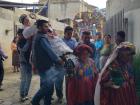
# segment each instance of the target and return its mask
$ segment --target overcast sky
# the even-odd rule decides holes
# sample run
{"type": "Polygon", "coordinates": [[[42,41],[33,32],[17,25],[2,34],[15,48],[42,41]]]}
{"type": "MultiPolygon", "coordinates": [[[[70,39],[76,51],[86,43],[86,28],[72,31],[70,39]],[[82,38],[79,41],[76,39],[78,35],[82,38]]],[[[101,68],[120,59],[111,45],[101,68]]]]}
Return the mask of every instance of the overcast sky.
{"type": "MultiPolygon", "coordinates": [[[[84,0],[90,4],[94,5],[100,8],[105,8],[106,6],[106,1],[108,0],[84,0]]],[[[4,1],[9,1],[20,2],[29,3],[38,2],[40,0],[6,0],[4,1]]]]}

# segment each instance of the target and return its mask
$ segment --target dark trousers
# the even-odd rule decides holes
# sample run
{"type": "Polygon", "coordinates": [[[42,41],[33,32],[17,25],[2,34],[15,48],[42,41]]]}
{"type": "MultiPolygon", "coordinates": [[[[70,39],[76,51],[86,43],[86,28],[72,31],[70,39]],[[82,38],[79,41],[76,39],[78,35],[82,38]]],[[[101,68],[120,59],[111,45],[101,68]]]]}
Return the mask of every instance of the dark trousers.
{"type": "Polygon", "coordinates": [[[3,63],[4,62],[0,61],[0,87],[2,84],[4,76],[4,72],[3,63]]]}
{"type": "Polygon", "coordinates": [[[57,79],[54,84],[52,92],[52,96],[54,92],[54,89],[56,89],[56,93],[57,97],[61,99],[62,97],[63,99],[63,86],[64,74],[62,77],[57,79]]]}
{"type": "Polygon", "coordinates": [[[42,99],[44,98],[44,105],[51,105],[51,99],[53,88],[54,80],[55,82],[58,73],[56,71],[55,73],[54,67],[52,67],[48,70],[44,70],[44,72],[38,72],[40,77],[40,83],[41,81],[40,86],[40,88],[35,95],[32,100],[32,105],[41,105],[39,104],[41,100],[42,99]]]}

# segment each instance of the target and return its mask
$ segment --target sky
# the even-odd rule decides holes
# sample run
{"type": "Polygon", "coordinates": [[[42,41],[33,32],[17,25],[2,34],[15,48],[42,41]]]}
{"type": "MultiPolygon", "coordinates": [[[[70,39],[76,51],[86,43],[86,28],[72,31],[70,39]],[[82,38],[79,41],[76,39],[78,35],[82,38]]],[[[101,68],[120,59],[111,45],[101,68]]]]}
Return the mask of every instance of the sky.
{"type": "Polygon", "coordinates": [[[101,9],[101,8],[105,8],[106,6],[106,1],[108,0],[83,0],[87,2],[88,2],[88,3],[98,7],[101,9]]]}
{"type": "MultiPolygon", "coordinates": [[[[101,8],[105,8],[106,6],[106,1],[108,0],[83,0],[87,2],[88,2],[88,3],[98,7],[101,9],[101,8]]],[[[6,1],[19,2],[29,3],[33,3],[34,1],[34,3],[40,1],[38,0],[3,0],[6,1]]]]}

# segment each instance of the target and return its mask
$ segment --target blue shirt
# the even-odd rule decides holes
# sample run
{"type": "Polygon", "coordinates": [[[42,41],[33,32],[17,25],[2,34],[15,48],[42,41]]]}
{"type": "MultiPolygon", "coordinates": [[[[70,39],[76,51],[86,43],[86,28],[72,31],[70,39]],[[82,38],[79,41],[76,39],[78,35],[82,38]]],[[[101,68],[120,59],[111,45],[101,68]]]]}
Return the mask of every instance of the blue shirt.
{"type": "Polygon", "coordinates": [[[100,49],[99,50],[103,47],[103,43],[104,44],[102,40],[97,40],[96,39],[95,44],[96,49],[100,49]]]}
{"type": "Polygon", "coordinates": [[[93,52],[91,56],[94,61],[95,59],[95,55],[96,49],[94,43],[90,42],[90,43],[86,45],[88,45],[92,48],[93,52]]]}
{"type": "Polygon", "coordinates": [[[76,40],[72,38],[70,39],[65,39],[64,37],[63,41],[73,50],[77,45],[78,44],[76,40]]]}

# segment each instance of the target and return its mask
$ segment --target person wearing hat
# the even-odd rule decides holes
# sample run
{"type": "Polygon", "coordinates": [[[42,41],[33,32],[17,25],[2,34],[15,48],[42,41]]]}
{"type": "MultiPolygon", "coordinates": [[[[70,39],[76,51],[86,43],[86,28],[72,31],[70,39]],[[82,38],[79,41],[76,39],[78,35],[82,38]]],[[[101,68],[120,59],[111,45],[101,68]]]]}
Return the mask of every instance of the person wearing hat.
{"type": "MultiPolygon", "coordinates": [[[[125,37],[126,35],[124,31],[118,31],[115,36],[115,39],[116,47],[123,42],[125,42],[125,37]]],[[[135,50],[134,49],[130,52],[132,53],[134,53],[127,58],[129,58],[128,61],[127,66],[128,64],[129,68],[128,70],[132,77],[133,76],[134,76],[133,63],[133,54],[135,54],[135,50]]]]}
{"type": "Polygon", "coordinates": [[[100,52],[104,44],[102,39],[101,38],[101,33],[99,32],[97,32],[96,35],[95,48],[96,48],[95,61],[96,66],[99,71],[100,69],[100,52]]]}
{"type": "Polygon", "coordinates": [[[95,99],[95,105],[137,105],[137,101],[136,90],[135,86],[134,77],[130,74],[128,70],[129,68],[128,64],[129,60],[129,56],[131,56],[135,54],[131,52],[135,52],[135,47],[132,43],[128,42],[121,42],[113,51],[109,58],[108,59],[105,65],[101,71],[101,72],[97,81],[95,92],[94,101],[95,99]]]}
{"type": "Polygon", "coordinates": [[[70,77],[69,78],[69,82],[67,88],[67,105],[94,105],[94,91],[97,77],[98,73],[96,68],[95,65],[94,61],[90,58],[90,56],[93,52],[92,48],[85,44],[80,44],[82,45],[78,45],[75,50],[74,53],[78,58],[78,61],[76,65],[75,64],[74,75],[70,77]]]}

